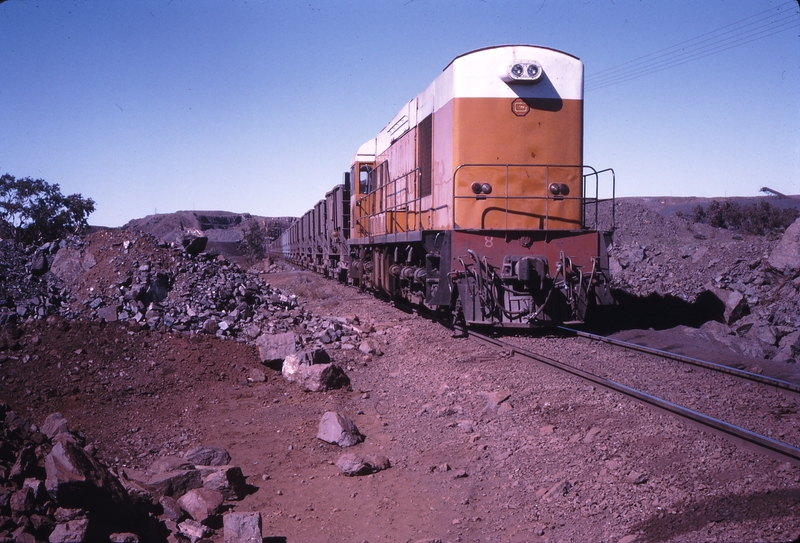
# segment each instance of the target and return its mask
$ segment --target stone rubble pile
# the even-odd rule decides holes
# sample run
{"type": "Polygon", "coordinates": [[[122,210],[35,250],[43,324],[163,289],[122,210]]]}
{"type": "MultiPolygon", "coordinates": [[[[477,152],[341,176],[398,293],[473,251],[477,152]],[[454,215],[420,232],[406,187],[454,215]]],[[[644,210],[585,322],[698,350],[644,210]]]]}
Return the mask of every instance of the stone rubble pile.
{"type": "Polygon", "coordinates": [[[119,239],[113,242],[116,273],[98,272],[97,285],[81,289],[82,274],[71,270],[88,271],[99,265],[91,248],[82,240],[71,240],[68,246],[57,253],[52,266],[52,273],[63,282],[63,291],[78,302],[60,310],[63,316],[74,318],[97,318],[109,321],[127,321],[136,325],[153,329],[161,328],[182,332],[202,332],[230,338],[252,338],[261,332],[261,323],[267,330],[284,329],[303,316],[295,297],[281,294],[255,274],[249,274],[223,256],[204,253],[193,255],[182,246],[169,246],[146,235],[124,232],[111,234],[119,239]]]}
{"type": "Polygon", "coordinates": [[[151,512],[136,505],[116,477],[94,458],[90,451],[83,448],[84,440],[80,435],[69,432],[66,421],[57,414],[49,416],[41,429],[11,410],[4,403],[0,406],[0,540],[28,543],[70,541],[157,541],[158,524],[151,512]]]}
{"type": "Polygon", "coordinates": [[[60,247],[60,243],[48,243],[38,248],[23,245],[10,240],[0,239],[0,311],[0,324],[22,317],[32,316],[41,317],[57,312],[62,302],[61,289],[47,278],[43,278],[55,253],[60,247]]]}
{"type": "MultiPolygon", "coordinates": [[[[193,542],[214,535],[225,509],[230,508],[232,502],[239,501],[252,491],[239,467],[232,465],[229,453],[224,448],[199,446],[191,449],[181,456],[158,457],[145,471],[127,470],[123,472],[121,480],[130,494],[143,503],[158,504],[159,518],[170,533],[177,533],[193,542]]],[[[225,541],[230,539],[226,531],[225,541]]],[[[225,521],[226,526],[233,523],[225,521]]]]}
{"type": "Polygon", "coordinates": [[[58,413],[51,414],[40,429],[0,402],[0,541],[17,543],[58,542],[86,543],[93,542],[129,543],[177,541],[172,534],[179,534],[193,543],[216,533],[220,526],[224,526],[224,540],[229,543],[261,542],[261,519],[259,513],[226,512],[238,501],[254,490],[248,486],[240,467],[231,464],[230,453],[219,447],[193,447],[181,457],[159,457],[143,472],[129,471],[117,476],[97,460],[81,435],[70,431],[66,420],[58,413]]]}
{"type": "Polygon", "coordinates": [[[253,344],[261,336],[276,336],[294,329],[297,333],[291,340],[302,346],[310,345],[332,349],[353,349],[361,347],[362,335],[369,331],[359,325],[358,320],[313,316],[299,307],[297,297],[272,288],[258,273],[249,273],[223,256],[206,253],[190,254],[182,244],[170,245],[147,234],[123,231],[119,232],[98,232],[84,238],[75,237],[34,248],[26,248],[7,240],[0,241],[0,263],[7,279],[0,284],[0,324],[32,318],[41,319],[57,314],[69,319],[94,319],[125,322],[134,329],[154,329],[187,333],[203,333],[253,344]]]}
{"type": "Polygon", "coordinates": [[[748,356],[784,362],[796,362],[800,357],[800,248],[800,219],[789,227],[779,242],[756,236],[744,237],[737,233],[704,225],[690,223],[677,217],[665,217],[644,208],[628,212],[636,214],[625,223],[638,224],[637,228],[616,236],[615,243],[609,254],[613,287],[641,298],[653,295],[678,298],[690,304],[710,292],[724,305],[721,322],[710,322],[702,327],[716,339],[726,344],[734,351],[748,356]]]}

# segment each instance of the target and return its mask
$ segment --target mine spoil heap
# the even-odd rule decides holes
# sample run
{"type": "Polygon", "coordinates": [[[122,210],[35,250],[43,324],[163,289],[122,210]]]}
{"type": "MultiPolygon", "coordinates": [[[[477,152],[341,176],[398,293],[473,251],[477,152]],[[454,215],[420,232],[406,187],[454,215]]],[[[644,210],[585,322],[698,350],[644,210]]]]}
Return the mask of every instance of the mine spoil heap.
{"type": "MultiPolygon", "coordinates": [[[[1,293],[6,305],[0,311],[0,323],[9,322],[58,314],[69,319],[101,319],[107,322],[128,321],[134,330],[144,328],[154,329],[163,328],[184,332],[204,330],[222,337],[237,339],[253,338],[261,332],[258,324],[280,311],[291,309],[296,303],[273,289],[256,274],[249,273],[223,256],[205,253],[194,256],[181,245],[170,245],[145,233],[130,231],[100,231],[83,238],[74,237],[58,242],[48,243],[34,250],[21,247],[7,240],[2,242],[2,260],[10,275],[1,293]]],[[[272,321],[270,327],[281,326],[272,321]]]]}
{"type": "MultiPolygon", "coordinates": [[[[656,307],[679,314],[672,324],[687,324],[734,353],[783,364],[796,362],[800,350],[800,218],[785,230],[761,236],[695,222],[674,212],[681,203],[670,205],[670,199],[653,199],[620,200],[617,206],[617,228],[609,255],[613,287],[625,297],[635,297],[637,301],[667,301],[656,307]],[[710,299],[721,306],[710,322],[692,322],[692,312],[698,309],[699,301],[710,299]]],[[[642,315],[643,319],[633,327],[652,320],[651,315],[642,315]]]]}

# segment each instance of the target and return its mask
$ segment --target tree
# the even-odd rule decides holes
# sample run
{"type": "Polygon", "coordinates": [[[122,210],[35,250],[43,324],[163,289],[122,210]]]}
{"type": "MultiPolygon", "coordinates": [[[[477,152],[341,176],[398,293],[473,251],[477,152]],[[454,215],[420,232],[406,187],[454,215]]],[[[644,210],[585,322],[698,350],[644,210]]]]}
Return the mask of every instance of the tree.
{"type": "Polygon", "coordinates": [[[13,237],[16,241],[28,244],[36,244],[54,240],[71,233],[78,233],[88,226],[87,218],[95,209],[95,202],[90,198],[83,198],[81,194],[63,195],[58,184],[50,184],[42,179],[22,178],[18,179],[11,175],[5,174],[0,177],[0,236],[13,237]]]}
{"type": "Polygon", "coordinates": [[[264,231],[260,225],[254,220],[245,232],[241,243],[241,247],[244,254],[249,262],[254,262],[265,258],[267,241],[264,231]]]}

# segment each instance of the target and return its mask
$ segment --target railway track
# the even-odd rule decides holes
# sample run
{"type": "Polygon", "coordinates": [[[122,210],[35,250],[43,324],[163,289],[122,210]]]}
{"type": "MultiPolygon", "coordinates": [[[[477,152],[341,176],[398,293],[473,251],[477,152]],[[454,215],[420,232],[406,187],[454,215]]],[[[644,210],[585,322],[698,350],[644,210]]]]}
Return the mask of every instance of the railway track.
{"type": "MultiPolygon", "coordinates": [[[[653,408],[677,417],[701,429],[723,437],[748,450],[767,454],[780,460],[800,465],[800,448],[794,445],[760,433],[754,429],[762,414],[754,413],[744,422],[732,422],[687,406],[664,397],[668,395],[645,390],[643,386],[631,386],[613,378],[615,370],[602,363],[594,364],[585,360],[569,363],[536,353],[519,342],[525,343],[525,338],[510,341],[470,331],[468,337],[508,352],[519,359],[535,362],[553,368],[640,402],[653,408]]],[[[668,360],[685,364],[711,372],[712,381],[728,380],[721,386],[732,387],[740,386],[741,390],[725,397],[725,403],[729,403],[730,396],[746,398],[743,409],[748,409],[746,402],[760,402],[762,397],[749,398],[753,388],[768,389],[773,393],[786,394],[793,400],[800,392],[800,387],[794,384],[696,359],[573,330],[565,329],[584,338],[635,351],[651,358],[655,357],[662,362],[668,360]]],[[[778,434],[782,438],[788,434],[788,439],[800,444],[796,418],[791,418],[785,432],[778,434]]],[[[701,379],[684,379],[678,382],[672,376],[666,386],[682,387],[692,380],[701,381],[701,379]]],[[[659,380],[659,376],[652,372],[653,363],[643,370],[649,373],[648,380],[659,380]]],[[[633,379],[639,383],[642,379],[633,379]]],[[[666,385],[661,383],[660,389],[666,385]]]]}
{"type": "Polygon", "coordinates": [[[630,350],[652,355],[658,357],[688,364],[699,368],[737,377],[754,383],[766,386],[778,391],[800,398],[800,385],[764,376],[736,368],[670,352],[591,333],[566,327],[557,327],[562,331],[576,336],[617,346],[630,350]]]}

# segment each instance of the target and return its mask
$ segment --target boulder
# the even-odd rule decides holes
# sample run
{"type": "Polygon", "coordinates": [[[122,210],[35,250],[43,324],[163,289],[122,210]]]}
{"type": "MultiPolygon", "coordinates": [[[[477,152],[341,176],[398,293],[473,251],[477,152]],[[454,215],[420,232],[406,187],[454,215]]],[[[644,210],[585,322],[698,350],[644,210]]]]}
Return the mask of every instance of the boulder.
{"type": "Polygon", "coordinates": [[[107,322],[114,322],[118,320],[118,314],[116,306],[105,306],[97,309],[97,316],[98,318],[107,322]]]}
{"type": "Polygon", "coordinates": [[[779,345],[780,349],[788,349],[794,355],[800,354],[800,331],[796,330],[787,334],[780,339],[779,345]]]}
{"type": "Polygon", "coordinates": [[[31,511],[34,505],[34,491],[30,488],[23,488],[13,493],[11,496],[9,505],[12,513],[17,514],[25,513],[31,511]]]}
{"type": "Polygon", "coordinates": [[[287,356],[283,361],[281,368],[281,372],[284,379],[290,382],[295,382],[300,378],[301,367],[309,363],[302,357],[302,353],[295,353],[287,356]]]}
{"type": "Polygon", "coordinates": [[[49,537],[49,543],[88,543],[88,537],[89,523],[88,519],[79,519],[57,524],[55,528],[49,537]]]}
{"type": "Polygon", "coordinates": [[[726,324],[714,320],[704,323],[699,329],[709,338],[720,342],[728,346],[731,346],[736,337],[733,330],[726,324]]]}
{"type": "Polygon", "coordinates": [[[203,231],[196,229],[188,229],[182,233],[181,239],[181,243],[186,253],[192,256],[196,256],[204,251],[208,243],[208,238],[203,231]]]}
{"type": "Polygon", "coordinates": [[[391,467],[389,459],[384,456],[363,456],[352,453],[345,453],[337,460],[336,464],[342,474],[346,476],[355,476],[371,474],[391,467]]]}
{"type": "Polygon", "coordinates": [[[296,334],[292,332],[283,332],[285,333],[267,334],[263,334],[258,337],[255,342],[258,349],[259,357],[262,363],[268,363],[283,360],[288,356],[295,353],[297,350],[296,344],[297,340],[296,334]]]}
{"type": "Polygon", "coordinates": [[[210,535],[211,530],[199,522],[191,519],[187,519],[176,526],[179,533],[188,539],[191,543],[195,543],[206,536],[210,535]]]}
{"type": "Polygon", "coordinates": [[[343,447],[349,447],[357,444],[364,440],[364,436],[359,431],[354,422],[348,418],[336,412],[329,411],[324,414],[319,424],[317,438],[323,441],[343,447]]]}
{"type": "Polygon", "coordinates": [[[44,484],[50,497],[58,502],[60,506],[68,508],[79,508],[90,511],[98,518],[119,529],[136,532],[138,522],[137,515],[130,498],[120,481],[109,473],[106,469],[83,450],[68,441],[62,441],[56,443],[45,459],[46,480],[44,484]]]}
{"type": "Polygon", "coordinates": [[[770,255],[768,261],[771,267],[781,271],[788,271],[793,274],[800,269],[800,219],[796,219],[785,231],[782,238],[770,255]]]}
{"type": "Polygon", "coordinates": [[[126,472],[129,478],[152,492],[155,497],[168,496],[181,496],[190,490],[202,487],[202,478],[200,472],[195,469],[168,471],[154,474],[149,474],[145,472],[138,472],[133,470],[126,472]]]}
{"type": "Polygon", "coordinates": [[[226,500],[239,500],[245,497],[248,489],[246,479],[242,472],[241,468],[234,466],[218,466],[220,467],[208,468],[203,467],[199,469],[203,475],[203,488],[220,492],[226,500]]]}
{"type": "Polygon", "coordinates": [[[79,508],[68,508],[58,507],[54,514],[55,521],[58,523],[66,523],[70,521],[83,519],[86,518],[86,512],[79,508]]]}
{"type": "Polygon", "coordinates": [[[763,343],[770,346],[774,346],[777,344],[777,340],[775,332],[771,326],[759,324],[750,328],[746,335],[747,338],[763,343]]]}
{"type": "Polygon", "coordinates": [[[122,532],[120,533],[114,533],[109,536],[109,543],[139,543],[139,539],[137,535],[132,533],[126,532],[122,532]]]}
{"type": "Polygon", "coordinates": [[[202,326],[202,330],[206,333],[211,334],[215,334],[219,329],[219,325],[218,320],[212,317],[212,318],[207,319],[203,322],[202,326]]]}
{"type": "Polygon", "coordinates": [[[300,370],[300,378],[298,379],[304,390],[312,392],[325,391],[332,389],[342,388],[350,385],[350,379],[342,369],[336,364],[321,364],[310,366],[303,366],[300,370]]]}
{"type": "Polygon", "coordinates": [[[724,304],[723,318],[725,323],[730,325],[750,313],[750,309],[743,294],[737,291],[711,287],[709,290],[724,304]]]}
{"type": "Polygon", "coordinates": [[[85,272],[93,268],[96,264],[96,260],[91,252],[84,252],[81,248],[66,247],[59,250],[56,254],[51,265],[50,270],[53,274],[68,284],[76,284],[81,275],[85,272]]]}
{"type": "Polygon", "coordinates": [[[248,372],[247,377],[247,381],[253,383],[263,383],[267,381],[267,377],[265,373],[261,369],[257,368],[251,368],[248,372]]]}
{"type": "Polygon", "coordinates": [[[27,446],[23,447],[17,456],[16,460],[9,473],[9,478],[13,480],[22,480],[29,476],[33,475],[38,468],[38,466],[35,449],[31,444],[27,446]]]}
{"type": "Polygon", "coordinates": [[[194,469],[194,463],[183,458],[175,456],[165,456],[161,457],[157,457],[145,471],[149,475],[164,473],[171,471],[189,470],[194,469]]]}
{"type": "Polygon", "coordinates": [[[217,491],[204,488],[191,489],[177,500],[178,505],[195,520],[202,523],[219,512],[221,506],[224,500],[223,495],[217,491]]]}
{"type": "Polygon", "coordinates": [[[283,361],[281,370],[284,377],[291,382],[296,380],[301,367],[305,366],[309,366],[317,364],[327,364],[331,362],[330,355],[324,349],[318,348],[319,349],[305,350],[288,355],[283,361]]]}
{"type": "Polygon", "coordinates": [[[135,506],[139,507],[143,510],[147,510],[155,499],[152,492],[140,484],[125,477],[121,477],[119,480],[127,492],[135,506]]]}
{"type": "Polygon", "coordinates": [[[176,523],[183,516],[183,512],[175,499],[170,496],[162,496],[158,501],[163,511],[162,518],[166,518],[176,523]]]}
{"type": "Polygon", "coordinates": [[[41,430],[48,438],[53,439],[58,433],[67,433],[69,432],[67,419],[63,417],[63,415],[59,413],[52,413],[46,418],[41,430]]]}
{"type": "Polygon", "coordinates": [[[231,457],[227,450],[221,447],[209,447],[197,446],[188,451],[184,456],[184,461],[197,466],[223,466],[230,463],[231,457]]]}
{"type": "Polygon", "coordinates": [[[502,391],[482,392],[478,392],[478,396],[485,397],[487,402],[486,407],[490,409],[493,409],[498,407],[505,402],[511,397],[511,393],[509,391],[501,390],[502,391]]]}
{"type": "Polygon", "coordinates": [[[46,254],[42,252],[37,252],[34,256],[31,262],[30,270],[31,274],[38,277],[42,275],[47,272],[49,268],[49,264],[48,259],[46,254]]]}
{"type": "Polygon", "coordinates": [[[50,533],[56,528],[56,523],[51,516],[46,516],[43,514],[32,514],[29,518],[32,530],[36,533],[41,534],[50,533]]]}
{"type": "Polygon", "coordinates": [[[365,354],[373,354],[379,356],[383,354],[381,347],[379,342],[373,338],[367,338],[362,341],[359,346],[360,351],[365,354]]]}
{"type": "Polygon", "coordinates": [[[262,543],[262,523],[261,514],[257,512],[248,513],[244,512],[237,512],[235,513],[229,513],[223,516],[223,523],[224,543],[262,543]]]}

